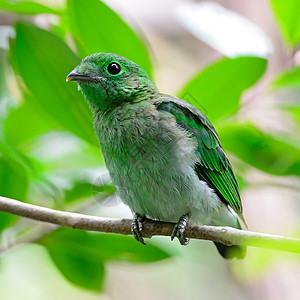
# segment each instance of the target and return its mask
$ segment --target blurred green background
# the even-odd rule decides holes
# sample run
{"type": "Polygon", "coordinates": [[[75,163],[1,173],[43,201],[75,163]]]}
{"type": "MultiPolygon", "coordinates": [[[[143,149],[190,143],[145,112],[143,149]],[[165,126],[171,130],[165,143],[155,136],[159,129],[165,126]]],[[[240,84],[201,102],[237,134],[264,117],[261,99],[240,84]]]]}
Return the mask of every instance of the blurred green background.
{"type": "MultiPolygon", "coordinates": [[[[152,77],[160,91],[179,96],[199,108],[214,124],[236,172],[241,190],[245,216],[250,230],[300,238],[300,50],[300,3],[296,0],[243,0],[196,1],[118,0],[16,1],[0,0],[0,195],[42,206],[94,215],[116,217],[131,217],[131,213],[115,195],[115,188],[111,183],[93,131],[91,113],[75,85],[65,83],[66,76],[85,56],[97,52],[112,52],[125,56],[142,66],[152,77]]],[[[169,238],[157,237],[151,239],[147,247],[138,244],[132,237],[91,233],[69,229],[60,229],[0,212],[0,283],[1,299],[10,300],[65,299],[252,299],[299,299],[300,255],[249,247],[246,260],[226,261],[220,257],[212,243],[192,240],[188,247],[181,247],[177,241],[170,243],[169,238]]]]}

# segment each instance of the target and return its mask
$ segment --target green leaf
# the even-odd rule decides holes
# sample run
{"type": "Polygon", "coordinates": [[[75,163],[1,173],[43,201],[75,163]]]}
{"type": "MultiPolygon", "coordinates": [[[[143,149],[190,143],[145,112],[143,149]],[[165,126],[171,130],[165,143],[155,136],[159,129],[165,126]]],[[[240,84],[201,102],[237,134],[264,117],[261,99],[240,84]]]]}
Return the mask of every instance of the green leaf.
{"type": "Polygon", "coordinates": [[[252,124],[246,123],[248,124],[228,124],[218,128],[218,130],[222,144],[226,150],[235,154],[235,155],[249,164],[265,172],[277,175],[300,175],[300,146],[290,140],[289,140],[287,136],[281,137],[275,137],[262,132],[252,124]]]}
{"type": "Polygon", "coordinates": [[[144,246],[140,244],[131,237],[113,234],[93,233],[66,228],[62,228],[44,237],[38,242],[46,247],[53,261],[62,273],[70,282],[87,289],[99,291],[102,287],[104,273],[104,265],[107,260],[117,260],[133,262],[149,262],[158,261],[170,257],[170,255],[156,246],[152,245],[144,246]]]}
{"type": "Polygon", "coordinates": [[[202,111],[212,122],[225,116],[231,115],[236,112],[239,106],[239,101],[242,93],[256,82],[264,73],[266,66],[266,60],[258,57],[240,57],[236,58],[225,58],[207,67],[190,80],[183,89],[179,92],[178,97],[192,104],[202,111]]]}
{"type": "Polygon", "coordinates": [[[102,2],[98,0],[91,0],[87,1],[83,0],[68,0],[68,7],[70,19],[70,28],[75,38],[75,41],[81,56],[84,57],[91,54],[101,52],[115,53],[123,56],[133,61],[138,64],[151,76],[151,64],[149,55],[143,43],[136,33],[120,18],[116,12],[115,12],[102,2]]]}
{"type": "Polygon", "coordinates": [[[106,184],[99,185],[98,181],[94,183],[92,187],[92,193],[95,200],[99,203],[103,202],[104,200],[113,195],[116,193],[116,188],[114,185],[106,184]]]}
{"type": "Polygon", "coordinates": [[[0,0],[0,10],[10,11],[12,12],[28,14],[59,14],[63,13],[61,11],[50,8],[42,4],[36,2],[28,1],[18,1],[0,0]]]}
{"type": "Polygon", "coordinates": [[[101,291],[103,283],[104,275],[104,266],[102,261],[86,257],[86,253],[70,249],[66,250],[64,246],[60,245],[50,249],[49,251],[51,256],[53,260],[56,265],[67,279],[74,284],[90,290],[101,291]]]}
{"type": "MultiPolygon", "coordinates": [[[[76,285],[90,290],[101,291],[103,283],[104,275],[104,268],[103,261],[90,256],[85,251],[72,246],[72,249],[67,241],[67,243],[59,239],[58,244],[47,245],[47,249],[54,263],[61,272],[64,277],[72,283],[76,285]]],[[[79,238],[78,243],[82,242],[79,238]]]]}
{"type": "Polygon", "coordinates": [[[14,161],[18,164],[21,165],[28,174],[30,173],[34,175],[36,174],[35,163],[20,151],[14,148],[0,139],[0,157],[2,157],[6,159],[4,160],[10,161],[14,161]]]}
{"type": "Polygon", "coordinates": [[[80,199],[92,197],[93,195],[98,202],[101,201],[105,200],[107,197],[111,196],[116,192],[116,188],[112,185],[105,184],[101,185],[91,184],[93,183],[87,182],[79,181],[74,183],[73,187],[65,191],[65,202],[72,202],[80,199]]]}
{"type": "Polygon", "coordinates": [[[299,6],[299,0],[270,0],[271,6],[273,10],[274,15],[284,39],[287,44],[291,44],[295,47],[300,41],[300,29],[299,6]]]}
{"type": "Polygon", "coordinates": [[[277,88],[279,87],[283,87],[287,86],[296,87],[300,88],[300,68],[297,67],[290,70],[281,74],[276,78],[272,84],[273,87],[277,88]]]}
{"type": "Polygon", "coordinates": [[[289,112],[296,117],[297,120],[300,127],[300,103],[288,103],[290,104],[286,104],[279,106],[289,112]]]}
{"type": "Polygon", "coordinates": [[[283,104],[279,105],[279,108],[283,110],[288,113],[288,115],[291,119],[295,121],[295,122],[298,127],[299,132],[298,135],[299,137],[300,129],[300,103],[286,103],[288,104],[283,104]]]}
{"type": "Polygon", "coordinates": [[[0,157],[0,195],[6,197],[24,201],[24,200],[28,186],[28,179],[26,171],[22,165],[16,161],[2,157],[0,157]]]}
{"type": "Polygon", "coordinates": [[[5,229],[13,225],[15,225],[14,224],[18,218],[18,217],[12,214],[4,213],[5,212],[0,212],[0,233],[5,229]]]}
{"type": "Polygon", "coordinates": [[[2,100],[5,95],[6,97],[7,90],[5,78],[5,53],[3,49],[0,49],[0,101],[2,100]]]}
{"type": "MultiPolygon", "coordinates": [[[[26,197],[28,186],[28,178],[27,173],[23,165],[9,157],[2,153],[0,147],[0,196],[6,197],[23,201],[27,198],[26,197]]],[[[4,213],[0,212],[0,232],[7,227],[13,224],[17,218],[17,217],[11,214],[4,213]]]]}
{"type": "Polygon", "coordinates": [[[52,118],[49,118],[48,114],[42,111],[38,111],[34,106],[29,104],[28,102],[24,102],[18,107],[11,109],[4,123],[4,127],[5,139],[9,144],[14,146],[18,146],[25,143],[38,136],[46,132],[54,129],[56,125],[52,118]],[[26,124],[26,126],[20,126],[20,124],[26,124]],[[18,120],[18,122],[15,121],[18,120]]]}
{"type": "Polygon", "coordinates": [[[68,84],[64,81],[67,75],[80,61],[62,40],[53,34],[29,24],[21,23],[16,24],[16,38],[12,44],[11,51],[16,71],[21,75],[24,82],[33,96],[28,98],[31,104],[37,109],[42,109],[58,121],[61,126],[82,138],[94,144],[98,145],[93,129],[92,122],[92,118],[87,105],[84,101],[82,95],[76,90],[76,86],[68,84]]]}
{"type": "Polygon", "coordinates": [[[87,198],[92,196],[92,189],[93,185],[91,183],[85,182],[76,182],[73,187],[65,191],[65,202],[69,203],[70,202],[84,198],[87,198]]]}

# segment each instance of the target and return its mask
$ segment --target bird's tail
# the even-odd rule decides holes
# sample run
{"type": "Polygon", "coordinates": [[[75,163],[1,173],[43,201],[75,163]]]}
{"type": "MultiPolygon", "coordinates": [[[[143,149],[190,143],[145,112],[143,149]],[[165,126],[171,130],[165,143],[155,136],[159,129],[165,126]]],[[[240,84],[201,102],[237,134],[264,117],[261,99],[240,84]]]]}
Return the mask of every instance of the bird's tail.
{"type": "MultiPolygon", "coordinates": [[[[215,245],[220,254],[226,259],[230,259],[235,258],[241,259],[245,258],[246,254],[246,246],[237,245],[227,246],[223,244],[218,242],[214,242],[215,245]]],[[[222,226],[228,226],[233,227],[237,229],[242,229],[238,218],[237,214],[230,209],[224,214],[224,213],[218,216],[222,217],[222,221],[217,224],[213,224],[215,225],[222,226]]]]}
{"type": "MultiPolygon", "coordinates": [[[[246,254],[246,246],[237,245],[227,246],[223,244],[218,242],[214,242],[215,245],[220,254],[226,259],[230,259],[235,258],[241,259],[245,258],[246,254]]],[[[234,227],[241,230],[241,226],[238,219],[237,220],[237,226],[234,227]]]]}
{"type": "Polygon", "coordinates": [[[245,258],[246,252],[246,247],[244,246],[237,245],[227,246],[223,244],[218,242],[214,242],[215,245],[220,254],[226,259],[230,259],[235,258],[241,259],[245,258]]]}

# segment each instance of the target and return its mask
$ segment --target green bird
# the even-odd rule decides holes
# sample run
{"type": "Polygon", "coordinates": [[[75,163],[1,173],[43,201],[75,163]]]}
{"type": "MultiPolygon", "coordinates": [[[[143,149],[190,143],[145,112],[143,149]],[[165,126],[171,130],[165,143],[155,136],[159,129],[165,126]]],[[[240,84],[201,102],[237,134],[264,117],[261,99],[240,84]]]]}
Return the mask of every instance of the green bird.
{"type": "MultiPolygon", "coordinates": [[[[146,244],[141,236],[143,218],[176,223],[171,238],[177,237],[182,245],[188,244],[189,240],[184,234],[187,223],[234,227],[240,229],[239,217],[243,221],[242,206],[238,186],[232,167],[222,148],[220,141],[215,129],[205,115],[189,103],[170,95],[160,93],[145,71],[135,63],[119,55],[108,53],[97,53],[84,58],[81,62],[67,77],[67,81],[75,81],[87,100],[94,117],[94,127],[109,173],[122,201],[129,206],[133,214],[132,233],[139,242],[146,244]]],[[[220,254],[226,258],[244,258],[247,248],[238,245],[226,246],[220,243],[215,243],[220,254]]]]}

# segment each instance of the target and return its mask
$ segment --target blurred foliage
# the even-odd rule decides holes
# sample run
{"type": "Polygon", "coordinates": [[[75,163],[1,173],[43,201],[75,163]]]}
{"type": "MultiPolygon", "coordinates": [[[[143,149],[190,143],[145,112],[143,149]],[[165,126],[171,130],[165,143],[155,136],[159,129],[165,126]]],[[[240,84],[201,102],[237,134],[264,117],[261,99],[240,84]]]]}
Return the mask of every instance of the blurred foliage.
{"type": "Polygon", "coordinates": [[[297,46],[300,41],[300,20],[298,12],[299,12],[299,0],[270,0],[271,5],[275,16],[275,18],[282,33],[283,38],[287,42],[288,46],[292,45],[293,46],[297,46]]]}
{"type": "Polygon", "coordinates": [[[58,10],[49,7],[36,2],[30,1],[21,1],[5,0],[1,0],[0,3],[0,10],[4,10],[18,13],[31,14],[35,15],[36,14],[58,14],[63,13],[58,10]]]}
{"type": "Polygon", "coordinates": [[[130,237],[113,234],[91,233],[75,230],[68,228],[62,228],[44,237],[38,242],[46,247],[53,261],[65,277],[71,282],[82,287],[93,290],[99,291],[102,287],[104,272],[104,265],[107,261],[116,260],[131,262],[152,262],[168,258],[171,255],[154,245],[149,245],[145,247],[130,237]]]}
{"type": "Polygon", "coordinates": [[[257,127],[252,124],[237,124],[233,123],[224,125],[222,128],[219,128],[219,132],[222,137],[222,143],[224,147],[244,161],[253,166],[267,173],[278,175],[296,175],[300,176],[300,149],[299,144],[287,139],[286,137],[272,137],[271,135],[261,132],[257,127]]]}
{"type": "Polygon", "coordinates": [[[51,130],[55,129],[56,124],[52,120],[51,116],[48,116],[45,112],[44,114],[37,108],[33,105],[31,105],[30,95],[24,93],[23,97],[28,100],[23,102],[19,105],[12,108],[11,109],[7,117],[4,121],[4,128],[5,140],[11,145],[15,147],[22,145],[36,137],[45,133],[51,130]],[[19,126],[19,124],[26,124],[26,126],[19,126]],[[18,122],[14,121],[18,119],[18,122]]]}
{"type": "Polygon", "coordinates": [[[297,87],[300,88],[300,69],[299,67],[295,67],[290,70],[283,73],[275,79],[273,84],[274,88],[278,88],[282,87],[287,86],[297,87]]]}
{"type": "Polygon", "coordinates": [[[261,77],[265,70],[267,64],[266,60],[258,57],[238,57],[233,59],[229,58],[222,59],[216,63],[209,66],[198,74],[192,79],[187,84],[179,93],[178,97],[190,102],[208,116],[210,121],[214,121],[237,112],[241,95],[243,91],[251,86],[261,77]]]}
{"type": "Polygon", "coordinates": [[[134,61],[134,62],[138,64],[151,76],[151,64],[148,52],[143,42],[137,35],[118,15],[102,2],[98,0],[89,0],[88,2],[84,0],[68,0],[68,12],[69,26],[81,57],[84,57],[93,53],[97,53],[101,48],[101,52],[116,53],[134,61]]]}
{"type": "Polygon", "coordinates": [[[92,143],[98,144],[93,131],[92,120],[87,104],[83,100],[83,96],[76,91],[76,85],[65,85],[65,79],[67,72],[81,61],[68,47],[63,41],[53,34],[29,24],[21,23],[16,23],[16,37],[11,46],[11,57],[14,62],[16,73],[21,75],[22,79],[32,95],[27,101],[32,101],[32,105],[48,112],[53,117],[57,119],[61,126],[92,143]]]}
{"type": "Polygon", "coordinates": [[[0,51],[0,99],[3,99],[5,97],[6,91],[5,74],[5,57],[4,52],[1,48],[0,51]]]}
{"type": "MultiPolygon", "coordinates": [[[[139,64],[151,75],[152,69],[149,50],[145,44],[145,39],[135,32],[119,15],[100,0],[67,0],[64,9],[52,8],[33,1],[17,1],[0,0],[0,10],[15,14],[17,21],[14,27],[15,34],[11,37],[9,51],[0,50],[0,125],[0,177],[0,195],[38,204],[67,209],[70,204],[80,206],[88,199],[103,200],[115,193],[115,188],[105,179],[95,183],[94,171],[104,169],[104,163],[93,130],[91,115],[82,95],[76,91],[76,86],[64,84],[66,76],[84,56],[96,52],[114,52],[125,56],[139,64]],[[47,14],[56,16],[48,20],[49,26],[43,29],[36,25],[32,15],[47,14]]],[[[243,162],[243,169],[236,167],[241,188],[247,187],[247,181],[242,177],[247,168],[256,168],[270,174],[283,175],[300,175],[300,149],[294,137],[265,132],[250,122],[240,119],[241,95],[264,75],[268,60],[256,57],[223,58],[206,67],[185,84],[178,96],[193,104],[215,121],[225,149],[243,162]]],[[[153,262],[172,256],[157,246],[144,247],[129,237],[114,235],[89,233],[70,229],[59,229],[42,237],[38,242],[46,248],[56,266],[69,281],[84,288],[99,291],[102,287],[106,261],[119,260],[129,262],[153,262]]],[[[300,22],[296,0],[270,0],[278,25],[289,48],[295,49],[300,40],[300,22]]],[[[272,88],[300,87],[300,68],[292,68],[282,72],[271,84],[272,88]]],[[[18,218],[1,212],[0,219],[0,231],[14,225],[18,218]]],[[[299,102],[285,105],[284,112],[289,108],[300,117],[299,102]]],[[[300,118],[296,121],[300,127],[300,118]]]]}

